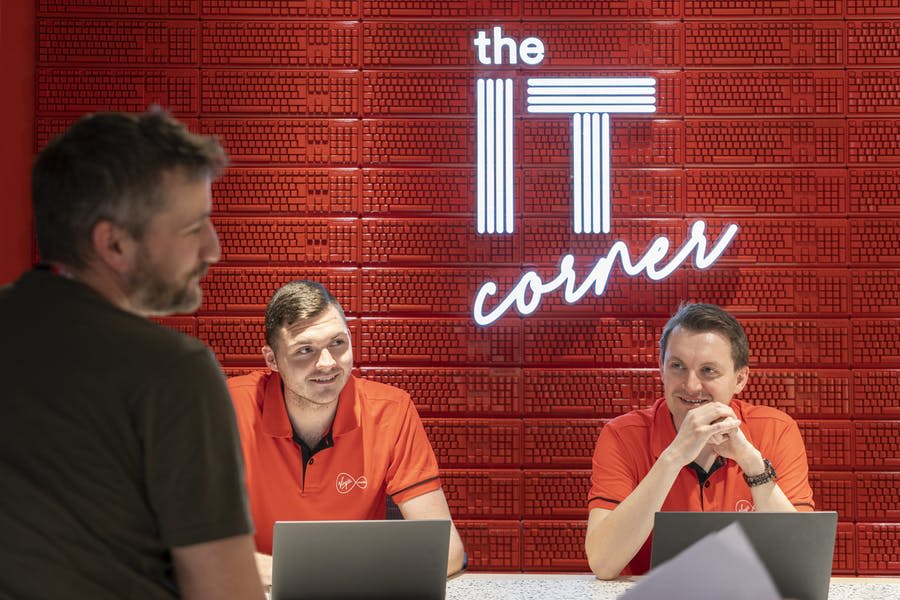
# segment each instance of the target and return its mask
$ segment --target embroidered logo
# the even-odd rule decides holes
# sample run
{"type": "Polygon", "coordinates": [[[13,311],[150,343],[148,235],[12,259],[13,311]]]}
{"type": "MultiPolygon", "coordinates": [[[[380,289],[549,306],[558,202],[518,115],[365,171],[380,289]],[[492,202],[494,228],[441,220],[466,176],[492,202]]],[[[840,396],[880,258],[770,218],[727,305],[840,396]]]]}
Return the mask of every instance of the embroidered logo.
{"type": "Polygon", "coordinates": [[[736,512],[751,512],[755,511],[755,506],[750,500],[742,499],[736,502],[735,509],[736,512]]]}
{"type": "Polygon", "coordinates": [[[367,489],[367,480],[365,476],[360,476],[358,479],[345,472],[341,472],[336,479],[336,489],[341,494],[347,494],[357,487],[361,489],[367,489]]]}

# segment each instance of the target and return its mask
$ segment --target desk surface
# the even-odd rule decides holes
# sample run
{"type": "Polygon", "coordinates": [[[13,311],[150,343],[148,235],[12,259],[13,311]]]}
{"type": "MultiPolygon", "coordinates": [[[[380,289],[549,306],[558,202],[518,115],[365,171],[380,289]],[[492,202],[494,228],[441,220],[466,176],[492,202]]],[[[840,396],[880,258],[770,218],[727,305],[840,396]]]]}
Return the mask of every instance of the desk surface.
{"type": "MultiPolygon", "coordinates": [[[[616,598],[633,584],[635,580],[625,579],[610,581],[600,581],[588,574],[516,574],[466,573],[447,581],[447,600],[524,600],[528,599],[541,600],[563,599],[570,600],[603,600],[616,598]]],[[[829,600],[897,600],[900,596],[900,578],[846,578],[836,577],[831,580],[829,600]]]]}

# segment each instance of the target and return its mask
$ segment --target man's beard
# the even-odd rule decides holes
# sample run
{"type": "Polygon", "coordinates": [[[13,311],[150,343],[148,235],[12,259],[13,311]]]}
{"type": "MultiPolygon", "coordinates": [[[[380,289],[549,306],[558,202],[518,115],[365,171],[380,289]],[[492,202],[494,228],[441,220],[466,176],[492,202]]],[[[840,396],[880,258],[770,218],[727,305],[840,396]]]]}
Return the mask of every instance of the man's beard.
{"type": "Polygon", "coordinates": [[[173,281],[165,279],[161,274],[142,253],[138,258],[136,268],[129,278],[129,286],[131,290],[130,298],[132,305],[142,313],[148,316],[162,316],[178,313],[191,313],[198,309],[202,300],[202,293],[198,285],[194,286],[190,280],[199,275],[201,277],[207,272],[208,263],[203,263],[182,281],[173,281]]]}

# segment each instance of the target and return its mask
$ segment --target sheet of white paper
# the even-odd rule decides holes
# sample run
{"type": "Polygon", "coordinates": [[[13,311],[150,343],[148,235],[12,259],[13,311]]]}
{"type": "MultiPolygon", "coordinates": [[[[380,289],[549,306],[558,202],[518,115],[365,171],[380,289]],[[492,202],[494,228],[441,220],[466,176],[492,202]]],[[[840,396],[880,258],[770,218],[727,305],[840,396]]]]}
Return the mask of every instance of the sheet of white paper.
{"type": "Polygon", "coordinates": [[[657,600],[661,598],[690,598],[694,600],[719,600],[726,597],[732,600],[780,600],[781,597],[770,576],[738,523],[734,523],[718,532],[710,534],[695,543],[673,558],[652,570],[635,585],[619,597],[623,600],[657,600]]]}

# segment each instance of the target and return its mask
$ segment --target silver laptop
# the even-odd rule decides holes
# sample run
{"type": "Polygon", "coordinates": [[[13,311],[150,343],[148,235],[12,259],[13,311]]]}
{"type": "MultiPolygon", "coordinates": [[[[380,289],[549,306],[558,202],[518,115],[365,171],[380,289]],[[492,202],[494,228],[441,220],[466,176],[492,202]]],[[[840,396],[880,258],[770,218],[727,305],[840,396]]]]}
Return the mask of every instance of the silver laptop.
{"type": "Polygon", "coordinates": [[[740,524],[783,597],[801,600],[826,600],[828,595],[837,523],[837,513],[832,511],[822,512],[790,512],[780,513],[758,512],[657,512],[655,516],[651,554],[651,569],[673,557],[704,536],[721,529],[736,521],[740,524]]]}
{"type": "Polygon", "coordinates": [[[381,521],[281,521],[274,524],[271,600],[342,599],[412,599],[443,600],[445,596],[450,527],[450,520],[387,520],[381,521]]]}

